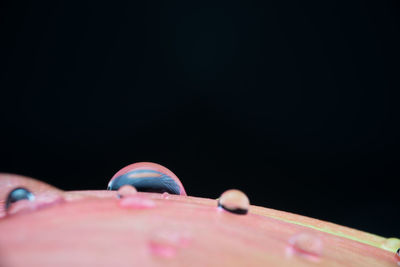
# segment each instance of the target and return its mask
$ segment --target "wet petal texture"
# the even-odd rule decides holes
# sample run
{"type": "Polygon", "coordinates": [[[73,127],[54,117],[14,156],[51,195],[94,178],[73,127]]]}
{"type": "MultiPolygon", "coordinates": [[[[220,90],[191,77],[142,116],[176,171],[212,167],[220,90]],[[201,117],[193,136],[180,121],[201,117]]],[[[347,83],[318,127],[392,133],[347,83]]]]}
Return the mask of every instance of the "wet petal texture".
{"type": "Polygon", "coordinates": [[[117,192],[117,198],[121,199],[122,198],[129,196],[135,195],[137,192],[136,188],[130,185],[125,185],[121,187],[120,187],[117,192]]]}
{"type": "Polygon", "coordinates": [[[176,175],[166,168],[156,163],[141,162],[139,163],[132,164],[120,170],[113,176],[108,185],[108,190],[116,190],[125,185],[130,185],[135,187],[140,192],[147,192],[162,193],[166,192],[171,194],[182,195],[186,195],[184,187],[176,175]]]}

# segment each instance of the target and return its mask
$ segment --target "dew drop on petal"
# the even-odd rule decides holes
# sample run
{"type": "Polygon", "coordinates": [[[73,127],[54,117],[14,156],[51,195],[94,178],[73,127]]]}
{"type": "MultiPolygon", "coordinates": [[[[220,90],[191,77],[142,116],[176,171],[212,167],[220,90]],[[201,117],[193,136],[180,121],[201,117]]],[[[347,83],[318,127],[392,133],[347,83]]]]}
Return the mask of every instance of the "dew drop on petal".
{"type": "Polygon", "coordinates": [[[323,244],[321,239],[317,235],[310,233],[301,233],[294,236],[289,239],[289,244],[287,248],[287,255],[290,256],[297,255],[309,260],[314,261],[319,261],[323,251],[323,244]]]}
{"type": "Polygon", "coordinates": [[[123,198],[129,196],[135,195],[137,192],[136,188],[130,185],[125,185],[121,187],[120,187],[117,192],[117,198],[123,198]]]}
{"type": "Polygon", "coordinates": [[[5,206],[5,210],[8,211],[10,211],[9,210],[13,204],[22,201],[26,201],[33,202],[35,199],[35,197],[33,193],[26,189],[22,187],[18,187],[9,192],[9,193],[6,199],[5,206]]]}
{"type": "Polygon", "coordinates": [[[64,199],[61,192],[57,191],[50,191],[40,192],[35,195],[27,189],[19,187],[12,190],[9,194],[6,201],[5,209],[8,215],[14,214],[19,212],[28,211],[32,211],[52,206],[56,204],[63,203],[64,199]]]}
{"type": "Polygon", "coordinates": [[[142,192],[162,193],[166,192],[170,194],[187,195],[181,182],[173,172],[157,163],[141,162],[139,163],[131,164],[117,172],[111,179],[107,188],[109,190],[117,190],[124,185],[130,185],[135,187],[137,191],[142,192]]]}
{"type": "Polygon", "coordinates": [[[218,200],[218,207],[219,207],[227,211],[235,214],[239,214],[243,215],[247,213],[249,209],[250,205],[248,197],[242,191],[234,189],[233,189],[225,191],[218,200]]]}

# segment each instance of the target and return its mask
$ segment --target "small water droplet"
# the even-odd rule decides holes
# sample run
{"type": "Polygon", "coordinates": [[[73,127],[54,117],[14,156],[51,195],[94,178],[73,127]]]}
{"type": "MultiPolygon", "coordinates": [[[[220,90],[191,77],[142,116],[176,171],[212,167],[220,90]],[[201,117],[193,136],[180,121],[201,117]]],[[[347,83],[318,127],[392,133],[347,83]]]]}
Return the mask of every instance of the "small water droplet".
{"type": "Polygon", "coordinates": [[[388,238],[382,243],[381,248],[392,252],[396,252],[397,250],[400,246],[400,239],[391,237],[393,238],[388,238]]]}
{"type": "Polygon", "coordinates": [[[149,245],[149,249],[152,254],[159,257],[166,258],[174,258],[177,253],[177,248],[168,244],[164,244],[152,241],[150,241],[149,245]]]}
{"type": "Polygon", "coordinates": [[[248,197],[242,192],[242,191],[234,189],[233,189],[225,191],[218,200],[218,207],[235,214],[247,214],[250,205],[248,197]]]}
{"type": "Polygon", "coordinates": [[[165,192],[162,194],[162,198],[165,199],[169,199],[170,195],[169,193],[165,192]]]}
{"type": "Polygon", "coordinates": [[[146,209],[153,208],[156,206],[154,201],[152,200],[141,196],[131,195],[132,196],[127,196],[120,199],[119,204],[119,206],[123,208],[138,209],[146,209]]]}
{"type": "Polygon", "coordinates": [[[298,255],[306,259],[313,261],[319,261],[322,254],[323,248],[323,244],[321,239],[317,235],[310,233],[301,233],[296,235],[289,239],[289,245],[287,248],[287,255],[290,256],[294,255],[298,255]]]}
{"type": "Polygon", "coordinates": [[[117,198],[123,198],[129,196],[135,195],[137,192],[137,191],[134,186],[129,185],[125,185],[121,187],[120,187],[117,192],[117,198]]]}
{"type": "Polygon", "coordinates": [[[13,189],[8,195],[6,199],[5,206],[5,210],[7,211],[10,209],[11,205],[17,202],[25,200],[32,202],[35,198],[34,194],[28,190],[22,187],[18,187],[18,188],[13,189]]]}
{"type": "Polygon", "coordinates": [[[15,189],[10,192],[7,198],[6,205],[6,211],[8,215],[14,214],[19,212],[28,211],[32,211],[40,209],[47,207],[64,202],[64,198],[63,198],[61,193],[57,191],[42,192],[35,195],[27,189],[19,187],[15,189]]]}
{"type": "Polygon", "coordinates": [[[132,164],[120,170],[113,176],[108,185],[107,190],[117,190],[124,185],[131,185],[135,187],[137,191],[142,192],[162,193],[167,192],[171,194],[186,195],[185,189],[180,181],[175,174],[168,169],[158,164],[146,162],[132,164]]]}

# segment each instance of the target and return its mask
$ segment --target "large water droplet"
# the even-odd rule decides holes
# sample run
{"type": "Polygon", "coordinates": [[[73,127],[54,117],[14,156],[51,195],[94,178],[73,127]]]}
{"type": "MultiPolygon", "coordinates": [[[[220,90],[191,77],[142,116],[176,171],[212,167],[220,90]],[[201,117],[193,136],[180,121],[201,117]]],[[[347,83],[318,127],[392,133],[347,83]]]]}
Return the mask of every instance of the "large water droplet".
{"type": "Polygon", "coordinates": [[[144,192],[164,193],[165,192],[172,194],[183,195],[187,195],[180,180],[168,169],[158,164],[145,162],[132,164],[122,169],[115,174],[110,181],[107,188],[109,190],[117,190],[124,185],[130,185],[135,187],[137,191],[144,192]]]}
{"type": "Polygon", "coordinates": [[[5,210],[8,211],[13,203],[24,200],[31,201],[31,202],[34,201],[35,197],[32,192],[22,187],[18,187],[18,188],[13,189],[8,195],[6,199],[5,206],[5,210]]]}
{"type": "Polygon", "coordinates": [[[239,214],[247,214],[250,205],[248,197],[241,191],[234,189],[233,189],[225,191],[218,200],[218,206],[223,209],[232,213],[239,214]]]}
{"type": "Polygon", "coordinates": [[[321,239],[317,235],[310,233],[301,233],[296,235],[289,239],[289,245],[287,248],[287,256],[297,255],[302,257],[308,260],[315,261],[319,261],[322,254],[323,248],[323,244],[321,239]]]}
{"type": "Polygon", "coordinates": [[[121,187],[120,187],[117,192],[117,198],[123,198],[129,196],[135,195],[137,192],[137,191],[134,186],[129,185],[125,185],[121,187]]]}

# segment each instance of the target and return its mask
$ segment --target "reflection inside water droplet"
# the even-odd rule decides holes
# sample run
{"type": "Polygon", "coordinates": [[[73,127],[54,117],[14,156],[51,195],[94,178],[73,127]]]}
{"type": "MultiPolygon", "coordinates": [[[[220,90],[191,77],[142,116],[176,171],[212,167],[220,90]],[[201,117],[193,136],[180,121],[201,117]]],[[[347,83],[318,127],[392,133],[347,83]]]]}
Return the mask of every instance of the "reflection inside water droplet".
{"type": "Polygon", "coordinates": [[[319,261],[322,254],[323,248],[323,244],[321,239],[317,235],[310,233],[301,233],[296,235],[289,239],[289,244],[287,248],[287,255],[290,256],[297,255],[302,257],[308,260],[315,261],[319,261]]]}
{"type": "Polygon", "coordinates": [[[117,192],[117,198],[121,198],[134,195],[138,192],[137,191],[134,186],[129,185],[125,185],[121,187],[120,187],[117,192]]]}
{"type": "Polygon", "coordinates": [[[107,188],[109,190],[117,190],[124,185],[131,185],[135,187],[137,191],[142,192],[162,193],[167,192],[171,194],[186,195],[185,191],[182,184],[175,174],[166,168],[158,164],[146,162],[132,164],[122,169],[116,173],[110,181],[107,188]]]}
{"type": "Polygon", "coordinates": [[[126,196],[120,199],[119,202],[119,206],[123,208],[134,209],[145,209],[154,208],[156,205],[154,201],[145,197],[134,195],[130,195],[132,196],[126,196]]]}
{"type": "Polygon", "coordinates": [[[241,215],[247,214],[250,205],[248,197],[241,191],[234,189],[230,190],[228,190],[223,193],[218,200],[218,207],[219,207],[229,212],[236,214],[243,214],[241,215]]]}

